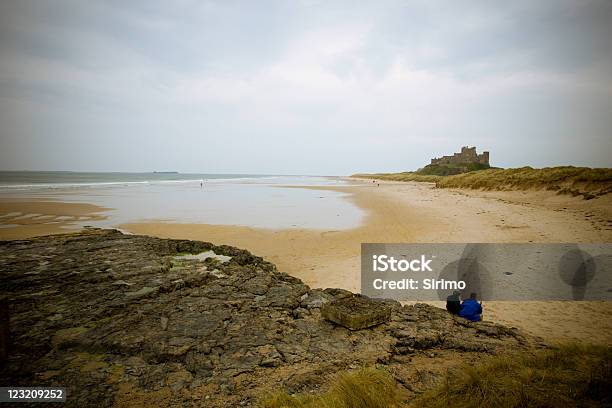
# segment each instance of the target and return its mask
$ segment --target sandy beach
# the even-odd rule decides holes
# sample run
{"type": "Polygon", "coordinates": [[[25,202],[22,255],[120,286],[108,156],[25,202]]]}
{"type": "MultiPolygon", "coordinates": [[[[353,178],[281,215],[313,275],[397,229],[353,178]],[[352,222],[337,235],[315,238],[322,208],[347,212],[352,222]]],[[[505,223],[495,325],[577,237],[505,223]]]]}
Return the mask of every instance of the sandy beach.
{"type": "MultiPolygon", "coordinates": [[[[271,229],[224,225],[190,224],[162,222],[128,223],[118,226],[124,231],[167,238],[193,239],[242,247],[276,264],[279,269],[299,278],[312,287],[339,287],[354,291],[359,290],[360,244],[366,242],[574,242],[582,243],[612,242],[612,199],[608,196],[589,201],[548,192],[490,192],[437,189],[430,183],[402,183],[353,180],[356,184],[344,186],[317,186],[318,190],[328,189],[349,194],[348,198],[368,214],[360,227],[345,230],[271,229]]],[[[612,311],[608,302],[500,302],[488,302],[485,307],[485,319],[518,327],[549,340],[563,340],[572,339],[612,344],[612,311]]],[[[104,217],[104,208],[63,202],[2,202],[0,223],[15,225],[0,228],[0,239],[11,239],[67,231],[73,220],[64,217],[104,217]],[[39,214],[25,217],[18,223],[8,213],[39,214]],[[50,223],[44,215],[56,216],[50,223]]],[[[314,188],[302,186],[292,188],[314,188]]]]}
{"type": "Polygon", "coordinates": [[[106,219],[102,212],[110,209],[86,203],[69,203],[56,201],[38,200],[33,201],[13,200],[2,200],[0,204],[0,240],[7,240],[19,239],[37,236],[69,232],[74,229],[75,222],[84,223],[106,219]]]}

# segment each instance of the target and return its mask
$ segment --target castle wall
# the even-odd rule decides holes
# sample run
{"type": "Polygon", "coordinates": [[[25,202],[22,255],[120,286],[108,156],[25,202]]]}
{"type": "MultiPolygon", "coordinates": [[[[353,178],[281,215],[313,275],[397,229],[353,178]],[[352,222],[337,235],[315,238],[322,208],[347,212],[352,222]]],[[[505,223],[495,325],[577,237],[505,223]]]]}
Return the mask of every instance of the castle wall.
{"type": "Polygon", "coordinates": [[[435,158],[431,159],[431,164],[451,164],[474,163],[489,164],[489,153],[490,152],[486,151],[481,154],[477,154],[476,147],[469,147],[463,146],[460,153],[455,153],[451,156],[443,156],[439,158],[435,158]]]}

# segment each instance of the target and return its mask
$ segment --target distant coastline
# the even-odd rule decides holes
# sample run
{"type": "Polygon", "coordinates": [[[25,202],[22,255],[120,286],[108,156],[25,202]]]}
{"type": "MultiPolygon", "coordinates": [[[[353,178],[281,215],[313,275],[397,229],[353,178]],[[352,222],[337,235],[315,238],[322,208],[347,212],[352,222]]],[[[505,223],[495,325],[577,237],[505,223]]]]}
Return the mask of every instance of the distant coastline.
{"type": "Polygon", "coordinates": [[[240,174],[186,173],[157,171],[153,172],[86,172],[64,171],[0,171],[0,188],[24,188],[78,186],[88,186],[118,184],[143,183],[170,181],[174,182],[181,181],[187,182],[192,181],[228,179],[258,179],[266,177],[274,177],[274,175],[252,174],[240,174]]]}

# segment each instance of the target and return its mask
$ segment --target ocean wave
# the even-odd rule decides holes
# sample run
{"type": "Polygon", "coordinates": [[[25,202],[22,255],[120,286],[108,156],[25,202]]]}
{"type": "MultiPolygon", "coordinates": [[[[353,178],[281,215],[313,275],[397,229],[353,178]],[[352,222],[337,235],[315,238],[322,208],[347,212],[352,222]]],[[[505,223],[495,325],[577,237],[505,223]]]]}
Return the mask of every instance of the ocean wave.
{"type": "Polygon", "coordinates": [[[279,178],[283,178],[280,176],[251,176],[247,177],[206,178],[168,180],[149,180],[127,181],[106,181],[84,182],[67,182],[45,183],[13,184],[0,184],[0,190],[21,190],[44,189],[88,188],[95,187],[127,186],[138,185],[188,184],[198,184],[203,181],[205,184],[214,183],[229,183],[234,182],[257,181],[273,180],[279,178]]]}

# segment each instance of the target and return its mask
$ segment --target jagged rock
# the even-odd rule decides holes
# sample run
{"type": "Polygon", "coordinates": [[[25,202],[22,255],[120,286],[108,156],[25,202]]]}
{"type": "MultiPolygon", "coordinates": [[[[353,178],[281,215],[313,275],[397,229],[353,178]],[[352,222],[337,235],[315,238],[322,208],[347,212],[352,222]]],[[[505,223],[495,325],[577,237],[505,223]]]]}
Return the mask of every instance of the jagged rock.
{"type": "Polygon", "coordinates": [[[117,285],[121,286],[122,285],[127,286],[131,286],[134,284],[125,281],[123,280],[119,280],[112,283],[113,285],[117,285]]]}
{"type": "Polygon", "coordinates": [[[310,292],[303,295],[300,299],[300,303],[302,307],[308,309],[321,308],[324,304],[329,302],[329,301],[335,299],[332,295],[320,290],[314,290],[309,291],[310,292]]]}
{"type": "Polygon", "coordinates": [[[352,297],[353,293],[347,290],[338,288],[327,288],[323,290],[323,294],[324,293],[330,296],[335,299],[340,299],[346,297],[352,297]]]}
{"type": "Polygon", "coordinates": [[[178,392],[186,386],[192,381],[193,377],[190,372],[185,370],[169,373],[166,377],[166,384],[171,387],[174,392],[178,392]]]}
{"type": "Polygon", "coordinates": [[[56,331],[51,340],[51,344],[55,347],[61,347],[69,345],[76,342],[83,334],[87,332],[87,328],[83,327],[70,327],[72,328],[63,329],[56,331]]]}
{"type": "Polygon", "coordinates": [[[282,357],[275,347],[271,345],[266,345],[258,347],[257,351],[261,358],[259,365],[266,367],[272,367],[280,365],[282,357]]]}
{"type": "Polygon", "coordinates": [[[8,352],[10,333],[10,325],[9,306],[4,298],[0,298],[0,364],[4,364],[8,357],[8,352]]]}
{"type": "Polygon", "coordinates": [[[277,270],[274,265],[244,250],[202,242],[125,235],[117,231],[91,229],[81,233],[42,237],[29,240],[0,242],[0,289],[11,318],[8,359],[0,369],[1,384],[50,386],[60,384],[68,387],[67,407],[95,406],[102,407],[134,405],[134,401],[150,401],[150,405],[180,406],[199,398],[209,407],[239,406],[241,401],[255,401],[260,388],[286,386],[296,390],[316,386],[338,370],[381,362],[395,368],[405,367],[400,359],[437,351],[488,352],[526,347],[527,338],[516,330],[486,322],[474,323],[452,316],[444,310],[428,305],[403,306],[391,301],[373,301],[341,289],[311,289],[299,280],[277,270]]]}
{"type": "Polygon", "coordinates": [[[129,298],[136,299],[148,296],[157,292],[160,289],[157,287],[143,287],[143,288],[137,291],[132,292],[128,292],[124,295],[129,298]]]}
{"type": "Polygon", "coordinates": [[[391,316],[391,308],[383,302],[374,300],[361,296],[345,296],[325,304],[321,308],[321,315],[328,320],[351,330],[359,330],[378,325],[387,322],[391,316]]]}

